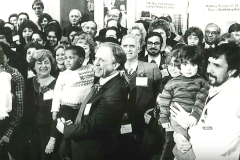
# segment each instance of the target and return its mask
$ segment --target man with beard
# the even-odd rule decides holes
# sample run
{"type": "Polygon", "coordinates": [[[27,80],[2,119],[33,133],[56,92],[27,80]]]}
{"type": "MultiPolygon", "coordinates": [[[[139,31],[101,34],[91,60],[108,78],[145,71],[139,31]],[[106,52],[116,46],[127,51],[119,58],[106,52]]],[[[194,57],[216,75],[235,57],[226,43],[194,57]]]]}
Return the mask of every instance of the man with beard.
{"type": "MultiPolygon", "coordinates": [[[[196,160],[201,159],[224,160],[230,159],[239,160],[240,146],[240,105],[239,101],[240,87],[240,80],[239,76],[240,68],[239,61],[240,63],[240,48],[233,42],[231,43],[225,43],[215,47],[208,60],[209,64],[207,70],[209,74],[209,83],[211,86],[206,104],[199,121],[197,125],[189,129],[190,141],[181,135],[177,133],[174,134],[174,139],[179,150],[184,153],[192,147],[193,150],[196,156],[196,160]]],[[[182,127],[186,127],[186,122],[189,116],[189,113],[185,112],[179,104],[178,107],[179,111],[171,106],[171,117],[179,123],[182,127]]]]}
{"type": "Polygon", "coordinates": [[[138,60],[138,54],[140,49],[140,45],[137,39],[132,35],[127,35],[123,37],[121,46],[125,52],[127,60],[124,66],[125,71],[123,75],[130,87],[130,94],[127,105],[127,111],[124,116],[122,124],[122,128],[129,128],[126,130],[121,130],[121,144],[123,150],[121,159],[140,159],[140,153],[143,135],[145,130],[144,113],[149,109],[155,107],[157,95],[159,94],[160,88],[161,78],[161,74],[156,64],[152,63],[151,64],[144,62],[138,60]]]}
{"type": "Polygon", "coordinates": [[[142,61],[150,63],[156,63],[159,69],[162,70],[165,68],[165,59],[166,59],[165,55],[161,52],[161,48],[163,41],[163,39],[160,33],[156,32],[151,32],[146,36],[145,40],[146,44],[146,49],[148,54],[144,57],[139,60],[142,61]]]}

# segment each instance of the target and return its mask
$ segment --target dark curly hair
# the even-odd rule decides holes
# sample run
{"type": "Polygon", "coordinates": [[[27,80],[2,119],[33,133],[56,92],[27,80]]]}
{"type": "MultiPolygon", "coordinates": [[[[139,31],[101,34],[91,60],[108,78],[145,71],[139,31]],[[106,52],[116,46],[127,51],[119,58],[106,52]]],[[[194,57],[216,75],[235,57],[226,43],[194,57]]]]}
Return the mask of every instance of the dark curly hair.
{"type": "Polygon", "coordinates": [[[38,30],[38,28],[35,23],[30,20],[26,20],[24,21],[23,22],[20,26],[18,32],[20,38],[20,42],[21,44],[25,44],[25,41],[22,34],[24,29],[27,28],[33,29],[31,30],[34,32],[38,30]]]}
{"type": "Polygon", "coordinates": [[[44,18],[46,18],[48,22],[48,23],[53,20],[51,16],[49,14],[45,13],[43,13],[43,14],[39,16],[38,20],[38,24],[41,28],[42,29],[43,29],[41,25],[42,22],[44,18]]]}
{"type": "Polygon", "coordinates": [[[203,69],[204,61],[203,50],[199,47],[201,46],[192,46],[186,45],[182,47],[179,51],[179,58],[177,60],[180,64],[187,63],[185,62],[190,61],[190,63],[198,65],[198,73],[203,73],[203,69]]]}
{"type": "Polygon", "coordinates": [[[188,40],[187,42],[189,36],[192,35],[196,36],[200,39],[199,40],[198,44],[201,44],[203,41],[204,36],[202,30],[198,27],[193,26],[193,27],[188,28],[185,32],[183,38],[184,38],[184,42],[187,44],[188,44],[188,40]]]}
{"type": "Polygon", "coordinates": [[[152,22],[151,22],[149,27],[148,32],[149,33],[156,29],[161,29],[165,31],[167,37],[169,37],[171,34],[169,22],[165,21],[167,20],[161,19],[157,19],[155,20],[152,22]]]}

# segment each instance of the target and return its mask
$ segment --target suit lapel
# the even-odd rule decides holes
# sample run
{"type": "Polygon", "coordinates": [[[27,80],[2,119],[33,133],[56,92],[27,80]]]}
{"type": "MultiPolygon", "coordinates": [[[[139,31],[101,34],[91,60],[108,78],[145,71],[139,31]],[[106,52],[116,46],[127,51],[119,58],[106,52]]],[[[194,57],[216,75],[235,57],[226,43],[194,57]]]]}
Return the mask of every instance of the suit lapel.
{"type": "Polygon", "coordinates": [[[91,100],[99,98],[105,90],[111,87],[111,86],[119,81],[120,76],[118,73],[118,75],[114,77],[104,84],[99,90],[98,92],[97,90],[97,94],[96,92],[89,101],[91,101],[91,100]]]}
{"type": "MultiPolygon", "coordinates": [[[[140,61],[138,61],[138,64],[137,77],[144,77],[145,76],[145,72],[144,63],[140,61]]],[[[138,102],[141,92],[143,87],[137,86],[137,89],[136,102],[138,102]]]]}

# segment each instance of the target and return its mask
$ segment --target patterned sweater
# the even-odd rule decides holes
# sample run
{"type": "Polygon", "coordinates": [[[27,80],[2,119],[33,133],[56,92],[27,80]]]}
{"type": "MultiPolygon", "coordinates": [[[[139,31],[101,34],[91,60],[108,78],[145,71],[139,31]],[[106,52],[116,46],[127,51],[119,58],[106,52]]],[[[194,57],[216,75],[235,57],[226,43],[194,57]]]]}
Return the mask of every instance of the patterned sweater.
{"type": "Polygon", "coordinates": [[[52,111],[59,111],[61,103],[63,105],[77,106],[78,108],[80,105],[86,97],[94,83],[94,75],[93,66],[91,65],[86,65],[88,66],[83,66],[80,68],[74,71],[68,70],[61,72],[60,73],[55,86],[54,91],[52,106],[51,112],[52,111]]]}
{"type": "Polygon", "coordinates": [[[209,87],[210,87],[207,81],[205,80],[201,77],[196,75],[197,76],[189,77],[189,78],[182,76],[175,77],[166,84],[161,95],[159,95],[159,100],[158,104],[160,108],[160,119],[159,119],[161,123],[167,123],[171,121],[169,120],[170,114],[170,106],[175,106],[173,102],[177,102],[186,112],[191,113],[190,116],[194,116],[198,121],[202,113],[203,107],[204,109],[206,99],[208,95],[209,87]]]}

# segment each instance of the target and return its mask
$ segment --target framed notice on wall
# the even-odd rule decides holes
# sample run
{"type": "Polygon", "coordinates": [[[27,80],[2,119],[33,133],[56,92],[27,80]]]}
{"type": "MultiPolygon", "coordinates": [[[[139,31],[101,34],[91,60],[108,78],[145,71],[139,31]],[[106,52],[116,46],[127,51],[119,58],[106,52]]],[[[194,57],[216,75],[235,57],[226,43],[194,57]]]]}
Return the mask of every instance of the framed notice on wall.
{"type": "Polygon", "coordinates": [[[141,19],[148,20],[150,21],[158,17],[160,17],[162,16],[170,18],[173,23],[175,27],[175,32],[180,35],[182,35],[185,31],[187,28],[187,14],[188,4],[188,0],[142,0],[136,2],[137,8],[136,20],[141,19]]]}
{"type": "Polygon", "coordinates": [[[220,0],[203,0],[199,1],[193,0],[189,0],[189,26],[199,26],[203,31],[205,30],[205,26],[209,23],[214,23],[218,25],[221,29],[223,33],[227,32],[230,25],[234,23],[240,23],[240,1],[238,0],[226,0],[228,1],[220,0]]]}

